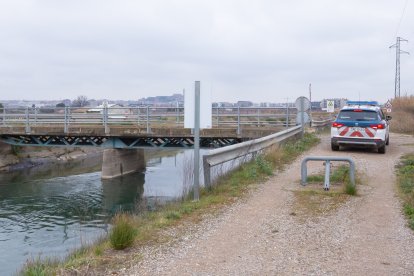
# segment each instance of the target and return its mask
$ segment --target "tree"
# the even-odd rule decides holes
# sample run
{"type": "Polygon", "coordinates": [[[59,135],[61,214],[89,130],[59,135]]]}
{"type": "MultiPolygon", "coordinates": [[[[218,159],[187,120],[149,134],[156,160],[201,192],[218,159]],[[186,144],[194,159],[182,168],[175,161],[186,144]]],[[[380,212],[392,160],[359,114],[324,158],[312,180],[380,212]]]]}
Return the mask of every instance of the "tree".
{"type": "Polygon", "coordinates": [[[59,103],[55,105],[57,106],[56,107],[60,108],[65,107],[65,104],[63,103],[59,103]]]}
{"type": "Polygon", "coordinates": [[[77,98],[72,101],[72,106],[75,107],[84,107],[88,105],[89,105],[88,98],[86,96],[82,95],[78,96],[77,98]]]}
{"type": "Polygon", "coordinates": [[[4,107],[2,103],[0,103],[0,112],[2,112],[4,107]]]}

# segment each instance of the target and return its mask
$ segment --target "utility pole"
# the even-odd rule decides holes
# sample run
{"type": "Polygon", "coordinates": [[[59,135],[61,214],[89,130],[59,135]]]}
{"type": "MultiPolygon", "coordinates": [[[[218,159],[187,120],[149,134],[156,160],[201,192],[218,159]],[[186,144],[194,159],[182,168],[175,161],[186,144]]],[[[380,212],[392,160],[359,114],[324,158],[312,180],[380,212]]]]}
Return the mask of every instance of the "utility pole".
{"type": "Polygon", "coordinates": [[[396,48],[396,64],[395,83],[395,94],[394,96],[395,98],[400,97],[400,54],[409,54],[409,52],[404,51],[400,49],[400,42],[403,41],[407,42],[409,41],[400,37],[397,37],[397,39],[396,44],[391,45],[389,48],[396,48]]]}
{"type": "Polygon", "coordinates": [[[310,108],[310,113],[312,110],[312,95],[311,86],[311,82],[309,85],[309,94],[310,108]]]}

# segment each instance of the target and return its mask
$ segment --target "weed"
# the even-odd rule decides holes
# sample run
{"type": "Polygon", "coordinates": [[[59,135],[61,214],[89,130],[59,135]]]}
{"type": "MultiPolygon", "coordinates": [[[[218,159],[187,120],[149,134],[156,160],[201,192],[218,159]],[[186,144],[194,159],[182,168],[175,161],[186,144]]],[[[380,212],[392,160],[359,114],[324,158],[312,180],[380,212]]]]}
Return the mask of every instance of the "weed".
{"type": "Polygon", "coordinates": [[[401,160],[399,165],[397,165],[397,176],[398,180],[397,181],[401,197],[404,203],[403,207],[404,213],[408,221],[408,226],[414,230],[414,164],[414,154],[408,154],[403,156],[401,160]]]}
{"type": "Polygon", "coordinates": [[[134,241],[136,234],[136,230],[132,223],[130,218],[124,214],[117,214],[114,219],[114,225],[110,232],[109,239],[112,247],[117,250],[124,249],[132,245],[134,241]]]}
{"type": "Polygon", "coordinates": [[[176,211],[169,211],[165,216],[166,219],[171,220],[177,220],[181,218],[182,217],[180,213],[176,211]]]}
{"type": "Polygon", "coordinates": [[[58,260],[50,259],[41,260],[39,256],[37,259],[33,260],[28,260],[20,273],[20,275],[29,276],[43,276],[54,275],[54,272],[53,272],[55,268],[59,262],[58,260]]]}

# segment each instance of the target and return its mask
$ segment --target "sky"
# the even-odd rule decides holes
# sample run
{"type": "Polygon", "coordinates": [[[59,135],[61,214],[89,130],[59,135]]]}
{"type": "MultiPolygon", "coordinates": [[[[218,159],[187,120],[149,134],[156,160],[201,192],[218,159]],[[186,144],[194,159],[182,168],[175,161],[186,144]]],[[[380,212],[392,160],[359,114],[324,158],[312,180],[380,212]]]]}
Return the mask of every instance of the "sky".
{"type": "Polygon", "coordinates": [[[414,95],[414,3],[407,0],[290,0],[206,0],[115,0],[0,0],[0,100],[49,100],[72,99],[84,94],[90,99],[135,100],[145,97],[194,91],[194,81],[201,81],[201,93],[211,93],[212,101],[229,101],[278,102],[293,101],[300,96],[309,96],[309,83],[312,90],[312,100],[339,98],[386,101],[394,96],[396,50],[390,48],[399,36],[409,41],[401,43],[401,49],[410,53],[401,55],[401,95],[414,95]]]}

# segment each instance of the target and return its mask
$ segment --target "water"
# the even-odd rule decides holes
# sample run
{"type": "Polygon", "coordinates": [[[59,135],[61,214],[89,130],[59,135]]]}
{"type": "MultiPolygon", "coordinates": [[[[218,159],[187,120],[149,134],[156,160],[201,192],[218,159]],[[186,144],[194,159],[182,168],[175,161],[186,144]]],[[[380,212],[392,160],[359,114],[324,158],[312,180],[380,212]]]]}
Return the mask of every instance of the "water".
{"type": "Polygon", "coordinates": [[[139,210],[137,206],[148,209],[154,208],[154,203],[163,202],[180,198],[191,180],[187,176],[191,166],[192,151],[173,151],[169,155],[148,159],[146,173],[137,173],[112,180],[100,180],[100,159],[96,158],[78,163],[72,163],[52,168],[31,170],[10,174],[0,174],[0,275],[11,275],[16,273],[26,261],[44,257],[63,258],[75,249],[92,242],[108,232],[110,226],[109,222],[114,213],[120,210],[139,210]]]}

